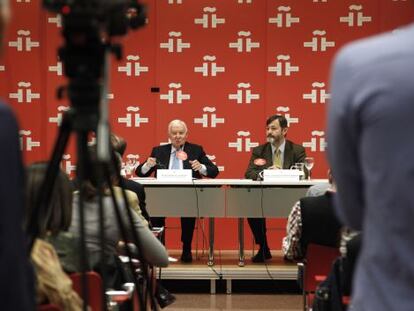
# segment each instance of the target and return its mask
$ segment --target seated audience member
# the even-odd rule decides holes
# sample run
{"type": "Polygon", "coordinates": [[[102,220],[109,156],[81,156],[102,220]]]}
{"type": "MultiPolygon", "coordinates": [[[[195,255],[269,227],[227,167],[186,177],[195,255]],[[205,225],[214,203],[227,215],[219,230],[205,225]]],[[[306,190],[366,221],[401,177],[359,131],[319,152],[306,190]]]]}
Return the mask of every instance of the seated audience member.
{"type": "MultiPolygon", "coordinates": [[[[266,121],[266,136],[267,142],[254,148],[251,155],[248,166],[245,173],[245,178],[256,180],[260,179],[260,173],[265,169],[289,169],[296,163],[302,163],[306,156],[305,148],[285,138],[288,132],[288,123],[286,118],[281,115],[271,115],[266,121]]],[[[263,262],[272,258],[267,239],[266,218],[248,218],[247,220],[254,237],[255,243],[259,245],[259,250],[252,258],[252,262],[258,263],[263,262]]]]}
{"type": "Polygon", "coordinates": [[[332,175],[330,171],[330,169],[328,169],[328,182],[320,183],[313,185],[310,187],[308,189],[305,195],[307,197],[311,197],[318,196],[322,195],[331,188],[332,180],[332,175]]]}
{"type": "MultiPolygon", "coordinates": [[[[144,188],[140,183],[130,180],[124,177],[122,177],[125,188],[133,192],[137,195],[139,202],[139,206],[142,214],[149,224],[151,225],[150,221],[150,217],[146,208],[146,196],[144,188]]],[[[123,157],[127,146],[126,140],[112,133],[111,136],[111,143],[115,151],[115,152],[119,153],[121,157],[123,157]]]]}
{"type": "Polygon", "coordinates": [[[324,194],[316,197],[305,197],[296,202],[292,209],[288,218],[287,227],[287,236],[283,238],[282,245],[282,249],[285,259],[290,260],[300,260],[305,257],[308,244],[313,243],[328,246],[339,247],[341,225],[336,216],[333,205],[333,197],[335,190],[335,183],[333,182],[330,189],[324,194]]]}
{"type": "MultiPolygon", "coordinates": [[[[137,176],[143,177],[147,177],[156,172],[157,168],[172,169],[191,169],[193,178],[199,178],[206,177],[215,178],[219,172],[217,166],[210,161],[203,150],[202,146],[187,142],[188,132],[186,124],[180,120],[172,120],[168,126],[168,135],[171,143],[169,144],[154,147],[149,158],[137,167],[136,172],[137,176]]],[[[181,261],[187,263],[192,262],[192,258],[191,247],[195,225],[195,217],[181,217],[181,240],[183,244],[181,261]]],[[[165,218],[161,217],[151,218],[152,225],[158,227],[165,227],[165,218]]]]}
{"type": "MultiPolygon", "coordinates": [[[[146,209],[146,196],[144,187],[140,183],[133,181],[121,176],[126,189],[132,191],[137,195],[139,202],[139,207],[142,213],[142,215],[147,221],[151,229],[150,217],[146,209]]],[[[171,304],[176,300],[175,296],[168,291],[162,284],[161,279],[157,279],[156,290],[156,295],[157,301],[162,308],[163,308],[171,304]]],[[[115,151],[119,153],[121,157],[120,161],[122,164],[122,157],[126,149],[127,145],[126,141],[122,138],[112,133],[111,136],[111,143],[115,151]]],[[[164,237],[164,234],[161,236],[164,237]]]]}
{"type": "MultiPolygon", "coordinates": [[[[110,186],[114,189],[116,199],[123,217],[123,222],[127,225],[128,233],[128,239],[132,239],[132,230],[136,230],[140,245],[143,252],[141,255],[146,262],[151,265],[160,267],[164,267],[168,265],[168,255],[164,247],[149,229],[147,224],[144,218],[139,216],[131,206],[133,222],[133,228],[130,228],[125,205],[121,193],[121,189],[116,186],[117,182],[115,172],[112,168],[111,175],[112,177],[111,184],[104,184],[104,194],[103,201],[104,213],[105,247],[104,251],[105,255],[105,264],[107,276],[106,287],[116,287],[115,285],[119,284],[119,270],[115,261],[117,243],[123,239],[118,224],[115,210],[110,193],[110,186]]],[[[90,148],[91,158],[91,163],[89,175],[86,181],[79,185],[85,193],[83,204],[86,246],[89,259],[91,265],[94,270],[99,271],[101,258],[100,257],[99,210],[97,183],[97,172],[102,169],[96,160],[96,155],[95,148],[90,148]]],[[[72,221],[70,230],[74,235],[79,236],[80,217],[79,212],[80,192],[75,191],[73,201],[73,208],[72,221]]],[[[137,197],[134,193],[126,190],[128,197],[137,197]]]]}
{"type": "MultiPolygon", "coordinates": [[[[82,302],[78,295],[72,288],[72,282],[62,268],[61,263],[53,245],[47,242],[48,237],[57,237],[62,230],[67,230],[70,224],[72,209],[71,201],[72,197],[72,191],[70,182],[65,173],[59,170],[51,195],[49,205],[44,215],[35,214],[35,209],[40,193],[43,180],[45,178],[47,165],[46,163],[36,163],[28,167],[27,172],[26,197],[26,221],[35,221],[36,225],[39,229],[39,237],[36,239],[32,250],[31,257],[35,269],[37,280],[37,301],[39,304],[46,303],[56,304],[65,310],[82,310],[82,302]]],[[[79,260],[77,256],[77,242],[68,236],[64,236],[59,239],[53,239],[59,246],[61,260],[67,271],[73,272],[79,270],[77,267],[79,260]]]]}
{"type": "Polygon", "coordinates": [[[328,191],[330,187],[330,183],[328,182],[323,182],[325,183],[320,183],[310,186],[305,195],[307,197],[313,197],[322,195],[327,191],[328,191]]]}

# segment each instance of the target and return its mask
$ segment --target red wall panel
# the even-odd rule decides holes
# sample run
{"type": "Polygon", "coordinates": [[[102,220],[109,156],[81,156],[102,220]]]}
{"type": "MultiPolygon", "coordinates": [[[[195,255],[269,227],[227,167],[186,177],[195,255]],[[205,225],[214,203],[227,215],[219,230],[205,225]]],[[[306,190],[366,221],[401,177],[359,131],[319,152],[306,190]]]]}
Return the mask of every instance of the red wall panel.
{"type": "MultiPolygon", "coordinates": [[[[167,141],[167,123],[177,117],[186,121],[190,131],[189,140],[201,144],[219,166],[221,178],[242,178],[253,146],[265,140],[265,120],[270,114],[283,113],[288,117],[290,124],[288,138],[305,146],[308,154],[316,158],[313,177],[326,177],[325,142],[325,118],[326,106],[329,102],[329,72],[332,59],[336,51],[347,42],[409,23],[414,17],[413,1],[397,0],[363,0],[356,2],[349,0],[283,0],[148,0],[148,22],[145,28],[135,31],[120,39],[123,46],[122,60],[112,60],[110,73],[110,120],[114,131],[128,140],[128,146],[124,161],[132,157],[144,162],[153,146],[167,141]],[[214,74],[211,69],[215,66],[220,68],[214,74]],[[152,87],[159,88],[159,92],[151,92],[152,87]],[[210,70],[203,74],[203,65],[210,70]]],[[[27,163],[43,159],[49,156],[58,129],[57,116],[69,105],[67,100],[56,100],[56,87],[67,82],[62,73],[56,50],[62,43],[59,33],[61,29],[55,15],[41,10],[40,1],[13,1],[13,20],[7,32],[5,53],[0,61],[0,92],[18,114],[22,131],[22,149],[27,163]],[[28,94],[36,95],[29,100],[28,94]]],[[[216,228],[219,248],[235,248],[237,244],[235,220],[220,220],[216,228]],[[234,239],[223,239],[231,235],[234,239]]],[[[284,221],[272,221],[278,230],[271,234],[271,245],[278,248],[283,231],[284,221]]],[[[72,143],[67,151],[63,165],[72,174],[76,158],[72,143]]],[[[177,248],[179,233],[168,235],[169,245],[177,248]]]]}

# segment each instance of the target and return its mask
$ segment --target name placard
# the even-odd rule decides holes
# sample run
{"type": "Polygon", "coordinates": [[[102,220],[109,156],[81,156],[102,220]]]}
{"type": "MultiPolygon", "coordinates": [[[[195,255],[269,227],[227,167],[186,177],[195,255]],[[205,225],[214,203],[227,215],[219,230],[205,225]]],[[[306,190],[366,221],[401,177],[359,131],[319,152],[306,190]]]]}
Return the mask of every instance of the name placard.
{"type": "Polygon", "coordinates": [[[267,182],[278,181],[291,181],[295,182],[300,180],[300,176],[304,173],[302,171],[293,169],[284,169],[266,170],[266,168],[263,172],[263,181],[269,181],[267,182]]]}
{"type": "Polygon", "coordinates": [[[188,169],[177,170],[173,169],[158,169],[157,172],[157,180],[164,181],[175,181],[173,182],[182,181],[186,181],[184,182],[192,181],[192,170],[188,169]]]}

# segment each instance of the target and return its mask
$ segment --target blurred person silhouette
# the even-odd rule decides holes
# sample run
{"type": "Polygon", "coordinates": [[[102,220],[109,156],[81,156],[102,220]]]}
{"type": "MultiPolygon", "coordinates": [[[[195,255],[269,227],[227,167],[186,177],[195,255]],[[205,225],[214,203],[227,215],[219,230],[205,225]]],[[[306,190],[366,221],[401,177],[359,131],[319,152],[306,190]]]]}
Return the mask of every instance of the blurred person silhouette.
{"type": "MultiPolygon", "coordinates": [[[[294,143],[286,138],[288,130],[288,123],[286,118],[281,115],[273,115],[266,120],[266,133],[267,143],[258,146],[254,148],[244,178],[256,180],[260,179],[260,173],[265,169],[288,169],[296,163],[303,162],[306,156],[305,149],[301,146],[294,143]]],[[[272,258],[267,240],[266,218],[248,218],[247,220],[254,237],[255,243],[259,245],[259,250],[252,258],[252,262],[259,263],[272,258]]]]}
{"type": "Polygon", "coordinates": [[[362,230],[362,244],[354,277],[351,301],[353,310],[395,310],[404,311],[413,310],[414,300],[414,225],[414,201],[413,197],[414,181],[414,145],[412,137],[414,130],[414,86],[413,82],[414,62],[414,23],[394,31],[378,35],[352,43],[343,47],[337,55],[333,64],[331,85],[332,96],[328,114],[328,155],[337,185],[336,211],[344,224],[355,230],[362,230]]]}
{"type": "Polygon", "coordinates": [[[328,181],[326,182],[318,183],[313,185],[309,187],[305,195],[307,197],[319,196],[322,195],[331,188],[332,180],[332,176],[331,171],[329,168],[327,172],[328,181]]]}
{"type": "Polygon", "coordinates": [[[78,241],[63,231],[67,231],[70,225],[72,212],[72,187],[69,179],[63,171],[59,170],[51,194],[49,205],[44,215],[35,214],[35,207],[38,201],[41,189],[42,183],[46,175],[47,163],[34,163],[27,168],[26,199],[26,221],[34,221],[39,229],[39,235],[35,241],[31,254],[32,262],[35,268],[37,283],[37,304],[51,303],[61,307],[64,310],[82,310],[82,301],[76,292],[72,289],[72,281],[65,272],[74,272],[79,271],[78,241]],[[53,245],[47,241],[52,239],[53,245]],[[54,246],[54,244],[57,248],[57,252],[54,246]]]}
{"type": "MultiPolygon", "coordinates": [[[[118,242],[122,240],[122,236],[118,225],[115,211],[110,192],[110,187],[114,188],[115,198],[118,203],[124,222],[127,226],[128,232],[128,239],[132,239],[132,230],[136,230],[143,252],[142,256],[147,263],[154,266],[163,267],[168,266],[168,255],[166,250],[162,244],[153,234],[148,227],[148,223],[139,213],[138,201],[137,196],[133,192],[126,190],[127,198],[129,204],[132,211],[133,221],[133,228],[130,228],[125,204],[122,195],[122,189],[117,186],[118,182],[116,175],[115,169],[111,167],[110,170],[111,177],[110,184],[104,183],[104,191],[103,204],[105,216],[104,219],[105,243],[105,247],[104,251],[105,255],[104,263],[107,277],[105,286],[108,288],[117,288],[121,283],[122,274],[116,261],[118,242]]],[[[84,213],[85,238],[87,251],[90,264],[95,271],[100,272],[100,248],[99,220],[98,183],[98,171],[103,169],[96,159],[96,146],[90,146],[89,151],[91,162],[87,178],[79,187],[83,187],[86,194],[83,207],[84,213]]],[[[79,191],[74,191],[72,221],[69,231],[79,238],[80,215],[79,214],[79,202],[80,198],[79,191]]],[[[120,170],[119,155],[117,158],[118,166],[116,170],[120,170]]]]}
{"type": "MultiPolygon", "coordinates": [[[[126,189],[132,191],[137,195],[139,202],[139,208],[141,209],[142,215],[147,221],[151,229],[150,217],[146,209],[146,196],[144,187],[139,183],[121,176],[123,180],[126,189]]],[[[167,290],[162,284],[161,279],[157,279],[155,296],[159,305],[163,308],[175,302],[176,297],[167,290]]],[[[115,151],[118,152],[121,158],[119,161],[122,162],[122,157],[124,154],[127,147],[127,143],[124,138],[120,137],[113,133],[111,135],[111,143],[115,151]]],[[[161,241],[163,241],[164,234],[161,235],[161,241]]]]}
{"type": "MultiPolygon", "coordinates": [[[[134,192],[137,196],[139,201],[139,205],[141,212],[143,216],[151,226],[150,217],[146,208],[146,196],[144,188],[140,183],[133,181],[122,176],[124,184],[126,189],[134,192]]],[[[115,152],[119,153],[120,156],[123,157],[127,147],[127,143],[125,139],[116,135],[116,134],[112,133],[110,139],[115,152]]]]}
{"type": "MultiPolygon", "coordinates": [[[[2,148],[0,155],[1,168],[0,173],[2,177],[0,181],[0,208],[1,212],[0,229],[0,242],[1,246],[0,259],[0,276],[1,310],[34,310],[35,306],[35,300],[34,279],[33,270],[30,264],[29,259],[28,239],[23,230],[24,212],[24,172],[21,155],[18,131],[18,125],[14,115],[9,107],[4,104],[0,101],[0,144],[2,148]]],[[[10,17],[10,8],[8,0],[0,0],[0,58],[6,25],[8,24],[10,17]]]]}
{"type": "MultiPolygon", "coordinates": [[[[187,141],[188,133],[187,125],[182,120],[172,120],[168,126],[168,135],[171,143],[153,148],[150,156],[145,162],[140,164],[135,171],[138,177],[147,177],[156,172],[157,168],[164,169],[192,169],[192,174],[193,178],[200,178],[204,177],[215,178],[219,172],[217,166],[212,163],[208,158],[205,153],[202,146],[191,143],[187,141]]],[[[182,250],[181,261],[185,263],[192,263],[192,258],[191,247],[195,225],[195,217],[181,217],[181,231],[182,250]]],[[[156,227],[165,227],[165,217],[153,217],[151,220],[152,225],[156,227]]]]}

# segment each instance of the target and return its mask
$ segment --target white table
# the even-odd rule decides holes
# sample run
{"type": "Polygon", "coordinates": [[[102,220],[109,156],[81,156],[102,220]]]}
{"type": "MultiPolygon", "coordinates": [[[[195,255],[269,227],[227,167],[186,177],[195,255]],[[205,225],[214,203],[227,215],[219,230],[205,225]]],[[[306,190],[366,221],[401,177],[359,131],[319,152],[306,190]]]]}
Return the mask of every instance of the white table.
{"type": "Polygon", "coordinates": [[[266,182],[243,179],[202,179],[185,182],[160,181],[154,178],[132,178],[145,186],[149,214],[153,217],[161,216],[172,217],[209,217],[209,265],[214,265],[214,218],[238,218],[239,252],[239,265],[244,266],[244,218],[249,217],[255,218],[272,217],[287,217],[293,205],[299,198],[303,197],[309,187],[319,183],[326,183],[327,179],[318,179],[293,182],[266,182]]]}

